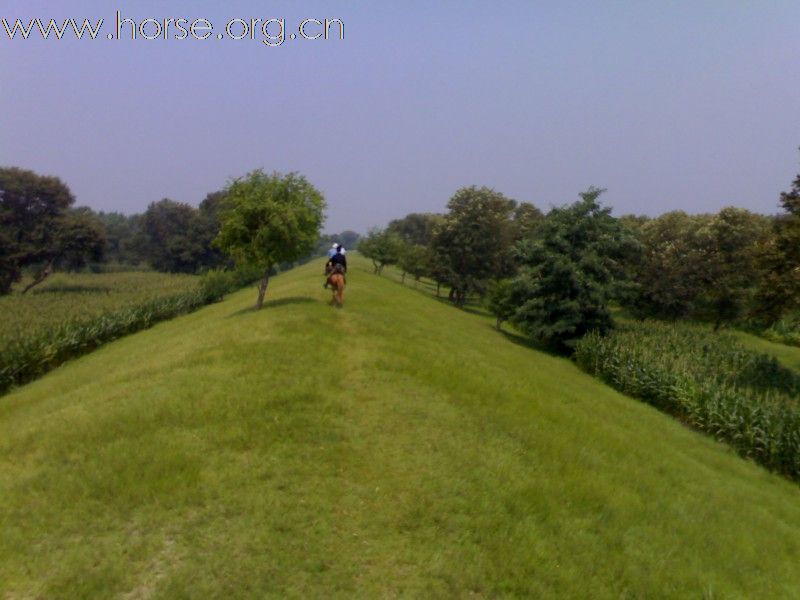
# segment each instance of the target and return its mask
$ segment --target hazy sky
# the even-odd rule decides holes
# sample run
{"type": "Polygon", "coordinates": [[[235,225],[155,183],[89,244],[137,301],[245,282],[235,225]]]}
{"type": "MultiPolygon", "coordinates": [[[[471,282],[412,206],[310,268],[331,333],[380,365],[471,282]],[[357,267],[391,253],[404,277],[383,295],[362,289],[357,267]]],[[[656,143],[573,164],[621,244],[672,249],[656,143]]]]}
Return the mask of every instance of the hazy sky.
{"type": "Polygon", "coordinates": [[[301,172],[323,191],[329,204],[327,231],[363,230],[413,211],[441,211],[456,188],[471,184],[491,186],[518,200],[531,201],[543,209],[574,200],[589,184],[609,188],[605,199],[619,213],[657,214],[674,208],[700,213],[732,204],[767,213],[777,212],[777,198],[800,170],[800,3],[796,0],[637,1],[355,1],[67,1],[0,1],[0,18],[106,19],[101,40],[10,40],[0,27],[0,162],[62,177],[82,204],[106,211],[141,212],[150,202],[166,197],[194,204],[252,168],[301,172]],[[231,18],[286,18],[286,36],[305,18],[343,20],[345,40],[289,40],[277,47],[267,47],[259,40],[216,40],[216,35],[231,18]],[[130,19],[206,18],[216,26],[209,40],[107,40],[118,9],[130,19]]]}

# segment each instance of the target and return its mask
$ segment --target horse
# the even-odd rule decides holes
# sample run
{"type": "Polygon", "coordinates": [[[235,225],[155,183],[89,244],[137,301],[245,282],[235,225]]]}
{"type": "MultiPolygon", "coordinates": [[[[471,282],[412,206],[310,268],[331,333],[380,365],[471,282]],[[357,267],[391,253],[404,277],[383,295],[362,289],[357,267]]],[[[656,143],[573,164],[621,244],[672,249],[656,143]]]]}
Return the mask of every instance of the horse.
{"type": "Polygon", "coordinates": [[[345,283],[345,275],[341,272],[334,271],[328,277],[327,282],[331,287],[333,294],[331,304],[335,304],[339,309],[343,306],[345,283]]]}

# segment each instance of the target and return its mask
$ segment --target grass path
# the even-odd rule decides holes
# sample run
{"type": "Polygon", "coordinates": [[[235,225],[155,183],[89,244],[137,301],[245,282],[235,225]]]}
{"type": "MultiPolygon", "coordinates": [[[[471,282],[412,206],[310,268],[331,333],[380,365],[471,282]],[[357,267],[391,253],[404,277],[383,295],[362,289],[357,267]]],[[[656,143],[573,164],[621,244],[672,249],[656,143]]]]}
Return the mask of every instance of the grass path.
{"type": "Polygon", "coordinates": [[[745,345],[754,350],[773,355],[779,362],[788,367],[800,371],[800,347],[783,344],[770,341],[758,336],[742,331],[732,331],[745,345]]]}
{"type": "Polygon", "coordinates": [[[366,262],[355,257],[344,310],[331,309],[315,262],[273,279],[264,311],[251,312],[254,290],[106,346],[1,399],[0,408],[0,598],[116,598],[591,597],[798,597],[800,586],[800,488],[736,457],[733,453],[641,403],[621,396],[562,359],[537,352],[491,328],[491,320],[459,311],[368,272],[366,262]]]}

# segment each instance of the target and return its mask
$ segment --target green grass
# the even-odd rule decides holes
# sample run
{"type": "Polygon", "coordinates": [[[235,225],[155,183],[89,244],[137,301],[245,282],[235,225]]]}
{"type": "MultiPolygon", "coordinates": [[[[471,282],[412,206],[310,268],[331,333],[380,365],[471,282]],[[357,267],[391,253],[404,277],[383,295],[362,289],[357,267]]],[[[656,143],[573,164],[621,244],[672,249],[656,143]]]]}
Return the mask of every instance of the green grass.
{"type": "Polygon", "coordinates": [[[761,337],[752,334],[737,330],[732,332],[743,344],[753,350],[772,355],[785,366],[795,370],[800,371],[800,347],[788,345],[767,340],[761,337]]]}
{"type": "Polygon", "coordinates": [[[264,311],[252,312],[255,289],[242,290],[224,301],[115,342],[3,397],[0,407],[0,598],[140,598],[609,597],[798,597],[800,587],[800,487],[771,474],[643,404],[614,392],[564,359],[537,352],[522,341],[493,331],[491,319],[462,312],[368,272],[366,262],[354,257],[344,310],[329,308],[318,261],[273,279],[264,311]]]}

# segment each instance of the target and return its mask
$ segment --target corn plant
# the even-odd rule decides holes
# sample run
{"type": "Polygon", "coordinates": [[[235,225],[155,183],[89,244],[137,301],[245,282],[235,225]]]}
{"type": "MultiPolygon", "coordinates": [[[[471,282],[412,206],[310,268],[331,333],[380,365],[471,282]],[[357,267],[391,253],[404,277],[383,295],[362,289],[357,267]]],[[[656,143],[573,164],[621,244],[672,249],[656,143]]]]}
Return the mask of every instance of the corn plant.
{"type": "Polygon", "coordinates": [[[639,398],[730,445],[739,453],[771,469],[800,480],[800,375],[782,366],[772,357],[745,349],[733,336],[692,325],[645,322],[627,325],[604,337],[595,333],[585,336],[576,346],[575,359],[582,368],[624,393],[639,398]]]}

